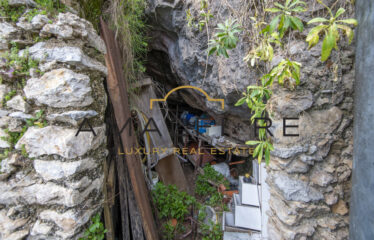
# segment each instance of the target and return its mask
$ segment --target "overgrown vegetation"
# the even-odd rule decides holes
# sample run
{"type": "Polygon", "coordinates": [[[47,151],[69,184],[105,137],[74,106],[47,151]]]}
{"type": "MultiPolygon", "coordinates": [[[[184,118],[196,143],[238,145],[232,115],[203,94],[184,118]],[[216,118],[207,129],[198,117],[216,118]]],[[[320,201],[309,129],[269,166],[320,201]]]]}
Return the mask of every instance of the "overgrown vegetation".
{"type": "Polygon", "coordinates": [[[298,30],[302,32],[304,28],[302,21],[297,17],[292,15],[292,13],[298,13],[306,11],[306,3],[302,1],[298,0],[286,0],[284,5],[277,2],[273,3],[275,7],[266,9],[264,10],[273,13],[281,13],[272,19],[269,25],[269,30],[271,34],[276,29],[279,33],[281,39],[290,27],[294,30],[298,30]]]}
{"type": "Polygon", "coordinates": [[[210,41],[210,43],[209,41],[210,47],[208,51],[208,55],[215,53],[219,56],[223,56],[227,58],[229,57],[227,50],[230,50],[236,48],[236,47],[238,40],[237,34],[241,32],[240,25],[236,22],[238,21],[229,19],[222,23],[218,24],[216,29],[218,30],[210,41]]]}
{"type": "MultiPolygon", "coordinates": [[[[274,53],[273,45],[283,46],[281,40],[290,29],[302,32],[304,29],[304,25],[298,16],[292,15],[306,11],[306,3],[299,0],[285,0],[283,4],[276,2],[273,8],[263,8],[264,12],[276,13],[280,13],[271,20],[268,25],[265,21],[265,15],[261,20],[257,20],[256,16],[250,18],[255,22],[254,28],[257,32],[259,37],[255,37],[255,46],[247,55],[244,59],[253,67],[257,60],[269,63],[273,59],[274,53]]],[[[301,64],[295,61],[288,59],[283,59],[279,64],[271,69],[268,68],[269,64],[265,64],[264,68],[264,72],[257,86],[248,86],[247,90],[242,98],[237,101],[236,107],[246,103],[252,114],[251,121],[261,127],[267,126],[264,118],[271,117],[267,109],[272,93],[272,87],[275,80],[280,85],[292,90],[296,88],[300,83],[300,74],[301,64]]],[[[319,17],[313,19],[307,24],[317,23],[321,23],[310,31],[306,39],[310,48],[316,45],[319,41],[319,36],[321,33],[325,36],[322,44],[321,61],[326,61],[329,57],[333,48],[337,49],[337,44],[340,38],[339,29],[344,31],[350,44],[353,38],[353,30],[345,24],[357,25],[356,19],[348,19],[336,20],[346,11],[342,8],[339,8],[334,16],[332,10],[321,0],[316,1],[323,5],[328,11],[330,15],[330,20],[319,17]]],[[[264,157],[267,164],[270,162],[270,151],[274,150],[271,140],[267,135],[265,129],[259,129],[258,134],[258,141],[247,141],[246,144],[251,145],[256,145],[253,156],[258,158],[259,164],[264,157]]]]}
{"type": "Polygon", "coordinates": [[[194,210],[199,212],[197,220],[201,231],[202,239],[222,239],[222,231],[220,225],[215,223],[203,223],[207,215],[205,211],[207,204],[218,209],[222,212],[226,207],[224,206],[222,193],[218,192],[217,187],[212,186],[211,183],[218,184],[223,184],[228,188],[229,183],[222,175],[215,171],[213,167],[208,165],[204,167],[204,174],[200,174],[196,182],[196,194],[203,199],[201,204],[195,197],[189,195],[185,192],[179,191],[175,185],[169,185],[167,186],[162,183],[158,182],[152,192],[153,200],[155,203],[157,210],[159,216],[163,222],[162,226],[163,237],[166,239],[175,239],[176,234],[185,231],[183,224],[188,217],[191,216],[194,210]],[[209,197],[208,201],[204,200],[209,197]]]}
{"type": "Polygon", "coordinates": [[[81,240],[102,240],[105,238],[105,234],[107,231],[105,228],[103,223],[101,222],[101,218],[100,213],[97,213],[91,220],[91,224],[85,232],[84,235],[84,237],[78,239],[81,240]]]}
{"type": "Polygon", "coordinates": [[[155,186],[154,190],[152,192],[154,201],[156,205],[159,214],[161,218],[174,219],[178,221],[182,221],[189,212],[192,206],[196,203],[196,199],[185,192],[179,191],[175,185],[169,185],[167,186],[159,182],[155,186]]]}
{"type": "Polygon", "coordinates": [[[139,76],[145,72],[145,60],[148,46],[146,34],[147,26],[145,23],[144,11],[146,6],[146,0],[113,0],[108,11],[109,17],[111,21],[112,27],[116,32],[118,41],[121,45],[123,61],[124,65],[123,69],[124,69],[125,78],[132,82],[136,81],[139,76]]]}
{"type": "MultiPolygon", "coordinates": [[[[15,149],[14,148],[14,147],[22,136],[23,136],[29,127],[33,126],[37,126],[41,128],[47,126],[47,122],[44,118],[44,112],[45,111],[41,110],[37,112],[36,111],[35,117],[29,118],[31,119],[26,119],[26,123],[22,126],[22,130],[19,132],[13,132],[8,129],[10,128],[7,128],[3,131],[8,135],[6,136],[1,137],[2,140],[7,141],[10,147],[4,151],[4,152],[1,156],[0,154],[0,159],[6,158],[7,157],[9,152],[15,149]]],[[[27,152],[24,145],[22,145],[21,148],[21,155],[25,157],[28,157],[27,152]]]]}
{"type": "MultiPolygon", "coordinates": [[[[28,9],[28,11],[25,16],[29,21],[31,21],[33,17],[39,14],[45,15],[54,16],[60,12],[64,12],[66,11],[66,7],[58,0],[35,0],[33,1],[37,4],[36,8],[30,9],[28,9]]],[[[1,17],[10,19],[13,22],[15,22],[25,13],[26,9],[24,6],[19,6],[13,7],[9,6],[9,4],[8,0],[1,0],[0,3],[0,15],[1,17]]]]}
{"type": "Polygon", "coordinates": [[[3,18],[9,18],[12,22],[16,22],[18,20],[25,10],[25,7],[21,6],[16,8],[12,7],[9,6],[8,1],[9,0],[1,0],[0,3],[0,16],[3,18]]]}
{"type": "Polygon", "coordinates": [[[345,13],[345,8],[339,8],[334,16],[331,9],[320,0],[316,0],[321,4],[327,9],[330,15],[330,19],[323,18],[319,17],[312,19],[307,24],[320,23],[319,25],[310,30],[306,40],[309,44],[309,49],[316,45],[319,41],[319,36],[320,34],[324,35],[324,39],[322,45],[321,57],[321,61],[326,61],[329,57],[333,48],[338,49],[337,44],[341,37],[339,31],[339,29],[344,31],[350,44],[354,37],[354,33],[351,27],[343,24],[348,24],[352,25],[357,26],[358,23],[356,19],[343,19],[337,20],[341,15],[345,13]]]}
{"type": "Polygon", "coordinates": [[[18,56],[20,51],[17,45],[17,44],[12,43],[12,47],[11,47],[10,51],[5,52],[1,57],[5,60],[5,67],[7,70],[7,74],[9,78],[18,77],[30,76],[30,69],[33,68],[37,70],[39,65],[39,61],[32,59],[29,55],[28,48],[23,52],[22,56],[18,56]]]}
{"type": "Polygon", "coordinates": [[[81,17],[91,22],[96,30],[99,30],[99,24],[100,18],[102,15],[102,11],[105,0],[79,0],[78,1],[80,8],[80,13],[79,11],[80,17],[81,17]]]}

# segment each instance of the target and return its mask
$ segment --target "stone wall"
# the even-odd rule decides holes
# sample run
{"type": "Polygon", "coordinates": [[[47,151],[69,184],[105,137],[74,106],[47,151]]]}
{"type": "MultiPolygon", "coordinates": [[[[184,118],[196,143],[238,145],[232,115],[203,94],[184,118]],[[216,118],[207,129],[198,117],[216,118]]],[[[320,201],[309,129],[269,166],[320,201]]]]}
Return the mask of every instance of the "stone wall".
{"type": "MultiPolygon", "coordinates": [[[[275,66],[285,57],[301,63],[301,83],[294,91],[290,91],[275,84],[272,99],[269,104],[273,117],[273,126],[271,130],[274,134],[273,140],[275,148],[272,154],[267,181],[271,189],[269,220],[269,239],[348,239],[348,217],[351,181],[353,143],[352,124],[353,118],[354,52],[354,43],[349,46],[346,39],[342,37],[339,51],[334,51],[330,59],[324,63],[320,62],[321,42],[309,51],[305,38],[312,26],[307,26],[303,33],[295,32],[286,38],[287,43],[284,49],[277,48],[275,56],[271,65],[275,66]],[[300,137],[283,137],[283,117],[299,117],[297,121],[288,121],[287,124],[297,124],[300,137]]],[[[245,106],[239,108],[234,105],[248,85],[253,85],[261,75],[255,68],[248,67],[243,58],[251,47],[251,35],[247,32],[241,33],[237,48],[229,52],[230,58],[212,56],[206,61],[207,37],[206,32],[187,26],[186,9],[190,10],[192,16],[197,17],[200,12],[200,0],[173,1],[149,0],[148,16],[153,27],[151,47],[156,51],[163,51],[168,55],[170,67],[174,79],[170,79],[170,74],[163,75],[169,82],[174,81],[181,85],[193,85],[203,88],[212,97],[225,99],[225,112],[217,111],[217,107],[206,103],[207,107],[219,114],[224,114],[231,125],[236,127],[235,132],[231,127],[229,134],[244,140],[250,140],[249,111],[245,106]],[[206,62],[208,64],[206,80],[204,76],[206,62]]],[[[240,19],[240,23],[247,28],[254,23],[248,18],[255,15],[256,1],[227,0],[229,1],[209,1],[209,8],[213,16],[210,25],[210,34],[213,34],[215,25],[231,17],[240,19]]],[[[327,17],[327,12],[316,1],[308,1],[309,10],[300,16],[305,23],[317,16],[327,17]]],[[[326,1],[329,6],[334,5],[334,11],[343,6],[347,11],[343,18],[354,17],[354,6],[346,1],[326,1]]],[[[162,68],[157,69],[157,65],[152,65],[154,75],[162,75],[162,68]]],[[[290,133],[296,133],[291,129],[286,129],[290,133]]]]}
{"type": "MultiPolygon", "coordinates": [[[[30,19],[21,16],[16,23],[4,18],[0,24],[1,53],[0,72],[2,81],[0,88],[0,98],[2,105],[0,112],[0,146],[2,154],[0,181],[0,240],[32,239],[77,239],[88,225],[91,217],[101,209],[102,199],[103,169],[102,165],[107,155],[104,116],[107,100],[103,82],[107,71],[102,58],[106,48],[90,23],[67,11],[54,16],[37,15],[30,19]],[[85,117],[89,120],[94,129],[96,136],[91,132],[81,132],[76,136],[77,130],[85,117]],[[26,73],[21,72],[22,68],[16,61],[11,61],[18,57],[30,63],[32,58],[37,61],[26,73]],[[6,55],[13,48],[13,56],[6,55]],[[11,43],[16,43],[16,49],[11,43]]],[[[35,5],[30,1],[12,1],[18,4],[29,3],[29,7],[35,5]]],[[[84,129],[90,128],[85,124],[84,129]]]]}

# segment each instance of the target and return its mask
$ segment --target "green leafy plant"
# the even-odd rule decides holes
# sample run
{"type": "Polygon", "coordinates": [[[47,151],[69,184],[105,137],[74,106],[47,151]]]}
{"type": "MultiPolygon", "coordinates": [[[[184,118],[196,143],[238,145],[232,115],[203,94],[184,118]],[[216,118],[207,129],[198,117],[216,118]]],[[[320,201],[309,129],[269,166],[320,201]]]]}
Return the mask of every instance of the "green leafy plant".
{"type": "Polygon", "coordinates": [[[176,227],[174,227],[169,221],[165,223],[164,223],[162,227],[163,237],[168,240],[172,240],[174,239],[176,227]]]}
{"type": "Polygon", "coordinates": [[[123,60],[123,65],[124,77],[131,82],[135,82],[140,75],[145,72],[145,61],[148,49],[148,38],[146,32],[148,27],[145,22],[145,16],[146,0],[112,0],[110,7],[110,17],[113,28],[117,31],[117,38],[121,45],[123,60]]]}
{"type": "Polygon", "coordinates": [[[9,155],[9,151],[10,153],[9,149],[4,149],[3,153],[0,153],[0,163],[1,161],[1,160],[6,159],[9,155]]]}
{"type": "Polygon", "coordinates": [[[218,223],[214,224],[213,222],[210,222],[210,224],[202,224],[201,227],[202,233],[203,235],[202,240],[222,240],[223,236],[223,233],[221,229],[221,225],[218,223]]]}
{"type": "Polygon", "coordinates": [[[243,60],[248,63],[248,61],[253,68],[254,64],[255,66],[256,60],[259,60],[267,62],[271,62],[273,58],[274,54],[274,50],[272,44],[274,43],[277,45],[281,45],[278,32],[274,32],[270,34],[268,32],[264,32],[262,37],[259,42],[259,44],[249,51],[249,53],[245,56],[243,60]]]}
{"type": "Polygon", "coordinates": [[[4,53],[2,56],[6,61],[6,69],[11,72],[9,74],[10,78],[20,76],[29,76],[30,74],[29,72],[31,68],[33,68],[37,69],[39,65],[39,61],[32,59],[29,55],[28,49],[27,49],[23,52],[22,56],[19,56],[19,49],[17,45],[16,44],[12,44],[10,51],[4,53]]]}
{"type": "Polygon", "coordinates": [[[218,56],[223,56],[227,58],[229,57],[227,50],[231,50],[235,48],[237,44],[238,40],[237,34],[241,32],[242,31],[239,24],[238,25],[237,20],[233,20],[233,22],[230,18],[223,23],[218,24],[216,29],[219,30],[209,42],[210,47],[208,50],[208,55],[212,55],[214,52],[218,56]]]}
{"type": "Polygon", "coordinates": [[[192,15],[190,9],[187,9],[186,12],[186,18],[188,27],[193,28],[191,27],[195,27],[199,29],[199,31],[203,31],[203,30],[205,26],[209,39],[209,30],[208,25],[211,18],[213,18],[213,16],[208,6],[208,2],[205,0],[200,0],[200,10],[198,18],[196,20],[192,15]],[[197,23],[194,22],[198,21],[197,22],[197,23]]]}
{"type": "Polygon", "coordinates": [[[105,228],[103,223],[101,222],[101,218],[100,213],[97,213],[91,220],[91,224],[85,232],[83,238],[79,238],[79,240],[102,240],[105,238],[105,234],[107,231],[105,228]]]}
{"type": "Polygon", "coordinates": [[[47,122],[44,118],[44,111],[42,110],[38,110],[40,111],[36,112],[35,117],[29,118],[31,119],[26,119],[26,126],[27,128],[31,126],[37,126],[41,128],[47,126],[47,122]]]}
{"type": "Polygon", "coordinates": [[[209,8],[208,7],[208,2],[205,0],[201,0],[200,3],[201,7],[200,8],[200,16],[201,18],[198,23],[199,30],[202,31],[205,26],[208,30],[208,26],[210,19],[214,16],[211,13],[209,8]]]}
{"type": "Polygon", "coordinates": [[[239,106],[245,103],[246,103],[252,114],[251,118],[251,122],[254,123],[255,118],[261,118],[265,117],[266,103],[265,105],[264,100],[268,100],[271,96],[272,95],[272,91],[268,88],[270,81],[266,81],[268,82],[262,81],[263,82],[262,86],[254,86],[252,85],[247,87],[247,91],[242,94],[245,96],[238,100],[235,106],[239,106]]]}
{"type": "Polygon", "coordinates": [[[23,145],[22,143],[21,148],[21,155],[24,157],[28,158],[28,154],[24,143],[23,145]]]}
{"type": "Polygon", "coordinates": [[[295,86],[300,84],[300,70],[301,64],[295,61],[292,61],[288,59],[284,59],[286,60],[283,60],[276,66],[269,72],[271,73],[266,74],[262,77],[262,81],[266,82],[266,85],[272,85],[272,83],[276,80],[279,84],[283,86],[285,85],[294,90],[295,86]]]}
{"type": "Polygon", "coordinates": [[[264,154],[266,164],[269,164],[270,160],[270,151],[272,151],[275,149],[269,140],[264,140],[266,141],[247,141],[246,144],[249,145],[257,145],[253,153],[253,156],[258,158],[258,163],[261,164],[263,157],[264,154]]]}
{"type": "Polygon", "coordinates": [[[309,44],[309,49],[316,45],[319,41],[320,37],[319,36],[320,34],[324,35],[324,39],[322,45],[321,57],[321,61],[326,61],[329,57],[333,48],[337,49],[337,43],[339,42],[340,36],[339,30],[343,30],[348,39],[349,45],[353,39],[354,35],[352,28],[344,24],[349,24],[357,27],[357,20],[352,18],[348,19],[343,19],[337,20],[341,15],[345,13],[345,8],[339,8],[334,16],[331,9],[320,0],[316,0],[320,3],[327,8],[330,15],[330,19],[322,18],[321,17],[315,18],[309,21],[308,24],[319,23],[319,25],[311,29],[306,38],[306,40],[309,44]]]}
{"type": "Polygon", "coordinates": [[[173,218],[177,219],[177,221],[182,221],[188,213],[192,205],[196,203],[196,199],[185,192],[179,191],[175,185],[169,185],[167,186],[160,182],[155,185],[155,187],[152,192],[153,198],[160,216],[162,218],[172,219],[173,218]]]}
{"type": "Polygon", "coordinates": [[[10,146],[9,151],[13,150],[14,147],[18,141],[23,135],[25,131],[24,130],[23,128],[21,132],[10,132],[8,128],[7,128],[3,131],[8,135],[6,136],[2,136],[1,139],[8,142],[10,146]]]}
{"type": "Polygon", "coordinates": [[[209,181],[213,182],[219,185],[220,184],[224,184],[227,189],[229,187],[229,183],[222,174],[218,173],[211,165],[207,165],[203,168],[204,174],[199,174],[196,181],[196,185],[195,192],[200,196],[204,196],[213,194],[217,192],[217,189],[210,184],[209,181]]]}
{"type": "Polygon", "coordinates": [[[265,9],[265,11],[275,13],[281,13],[270,22],[269,27],[270,33],[277,30],[279,33],[281,39],[290,27],[294,30],[298,30],[302,32],[304,28],[302,21],[297,17],[292,15],[292,13],[297,13],[306,11],[306,3],[302,1],[298,0],[286,0],[283,6],[275,1],[274,8],[265,9]]]}
{"type": "Polygon", "coordinates": [[[1,0],[0,3],[0,16],[2,17],[9,18],[12,22],[16,22],[18,20],[25,10],[25,8],[24,6],[14,7],[10,7],[8,3],[8,0],[1,0]]]}
{"type": "Polygon", "coordinates": [[[12,90],[9,92],[4,96],[3,103],[4,104],[8,101],[14,96],[15,96],[17,92],[15,91],[17,90],[12,90]]]}
{"type": "Polygon", "coordinates": [[[37,15],[41,14],[42,15],[47,15],[47,11],[45,10],[36,9],[32,9],[28,11],[25,15],[25,16],[29,22],[31,22],[33,18],[37,15]]]}
{"type": "Polygon", "coordinates": [[[81,17],[91,22],[96,30],[99,30],[99,25],[100,17],[102,14],[102,8],[104,4],[104,0],[78,0],[80,8],[80,12],[79,13],[81,17]]]}

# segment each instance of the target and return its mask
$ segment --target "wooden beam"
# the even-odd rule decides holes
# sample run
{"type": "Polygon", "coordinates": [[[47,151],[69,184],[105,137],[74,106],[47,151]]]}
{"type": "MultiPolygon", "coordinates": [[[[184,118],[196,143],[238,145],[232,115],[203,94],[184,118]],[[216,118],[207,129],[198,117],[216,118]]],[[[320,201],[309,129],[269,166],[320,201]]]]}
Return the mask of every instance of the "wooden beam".
{"type": "MultiPolygon", "coordinates": [[[[123,127],[127,121],[131,116],[128,100],[127,85],[124,78],[120,53],[120,50],[114,36],[114,32],[109,29],[107,24],[101,19],[101,28],[104,41],[106,46],[107,52],[105,56],[106,65],[108,69],[107,88],[113,105],[116,122],[120,130],[123,127]]],[[[144,177],[140,159],[138,155],[127,155],[125,157],[132,186],[134,195],[141,214],[144,232],[147,240],[157,240],[159,238],[151,208],[149,194],[144,177]]],[[[128,131],[122,131],[120,135],[124,149],[136,148],[137,144],[134,132],[130,136],[128,131]]]]}

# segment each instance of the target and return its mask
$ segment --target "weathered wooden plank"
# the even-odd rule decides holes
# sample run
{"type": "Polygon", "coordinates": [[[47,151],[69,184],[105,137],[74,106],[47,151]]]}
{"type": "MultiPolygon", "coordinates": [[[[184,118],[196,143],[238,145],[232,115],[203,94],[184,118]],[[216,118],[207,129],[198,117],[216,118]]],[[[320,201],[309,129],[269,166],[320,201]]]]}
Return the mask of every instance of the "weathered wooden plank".
{"type": "Polygon", "coordinates": [[[150,105],[150,99],[155,99],[157,98],[153,88],[152,84],[144,84],[152,81],[148,80],[143,80],[143,84],[136,94],[131,95],[131,102],[149,119],[153,119],[154,123],[148,126],[148,129],[155,129],[157,127],[161,134],[157,131],[148,133],[151,139],[152,147],[160,151],[157,153],[159,161],[156,166],[156,170],[160,178],[164,184],[175,184],[180,190],[188,192],[188,185],[182,167],[178,158],[174,154],[173,149],[174,147],[170,135],[158,103],[156,102],[151,110],[150,105]],[[169,149],[169,151],[162,152],[161,149],[169,149]],[[153,125],[155,122],[156,126],[153,125]]]}
{"type": "MultiPolygon", "coordinates": [[[[120,52],[117,42],[115,40],[113,31],[110,30],[105,22],[101,18],[101,25],[102,33],[107,50],[107,53],[105,57],[106,65],[108,69],[107,88],[113,105],[116,123],[120,130],[124,126],[126,122],[131,116],[128,100],[127,88],[123,73],[120,52]]],[[[142,217],[143,228],[147,240],[159,239],[158,233],[156,227],[150,204],[150,199],[148,190],[145,181],[140,160],[138,155],[127,155],[125,159],[127,164],[134,195],[142,217]]],[[[136,140],[134,134],[129,135],[129,131],[123,131],[120,135],[122,143],[124,149],[136,148],[137,146],[136,140]]]]}
{"type": "MultiPolygon", "coordinates": [[[[129,214],[131,225],[132,239],[137,240],[141,240],[145,239],[144,237],[142,224],[141,217],[135,198],[129,178],[127,176],[127,192],[128,200],[129,214]]],[[[126,173],[128,176],[128,169],[126,169],[126,173]]]]}
{"type": "Polygon", "coordinates": [[[114,240],[114,236],[115,236],[113,221],[112,216],[111,207],[109,202],[110,196],[108,189],[109,170],[107,161],[104,161],[104,182],[103,186],[104,198],[104,202],[103,206],[104,210],[104,217],[105,227],[107,230],[106,235],[106,239],[109,240],[114,240]]]}
{"type": "MultiPolygon", "coordinates": [[[[118,183],[118,187],[120,203],[120,209],[121,229],[122,233],[121,235],[123,240],[130,240],[130,223],[128,207],[127,188],[127,182],[128,174],[124,171],[126,170],[125,165],[124,159],[118,156],[118,149],[121,145],[119,137],[119,132],[117,128],[113,111],[113,107],[111,102],[109,99],[108,104],[108,110],[107,115],[108,113],[107,119],[108,125],[113,126],[109,129],[108,134],[108,146],[110,149],[109,157],[116,161],[111,161],[116,164],[116,169],[113,168],[114,172],[117,173],[118,183]]],[[[114,193],[113,194],[115,198],[115,184],[113,188],[114,193]]],[[[113,198],[113,203],[116,201],[113,198]]]]}

